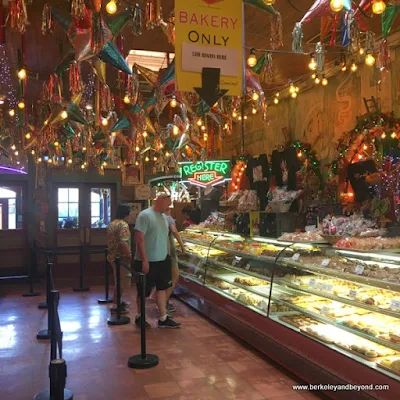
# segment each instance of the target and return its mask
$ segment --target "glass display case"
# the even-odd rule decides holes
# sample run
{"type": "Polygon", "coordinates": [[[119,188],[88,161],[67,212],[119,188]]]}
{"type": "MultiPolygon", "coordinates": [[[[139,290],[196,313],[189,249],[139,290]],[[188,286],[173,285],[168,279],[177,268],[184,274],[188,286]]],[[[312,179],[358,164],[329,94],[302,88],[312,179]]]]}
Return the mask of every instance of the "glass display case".
{"type": "Polygon", "coordinates": [[[244,238],[235,234],[190,229],[181,234],[188,253],[178,256],[182,278],[202,286],[262,316],[318,343],[390,378],[400,382],[400,254],[341,250],[319,243],[295,243],[263,238],[244,238]]]}

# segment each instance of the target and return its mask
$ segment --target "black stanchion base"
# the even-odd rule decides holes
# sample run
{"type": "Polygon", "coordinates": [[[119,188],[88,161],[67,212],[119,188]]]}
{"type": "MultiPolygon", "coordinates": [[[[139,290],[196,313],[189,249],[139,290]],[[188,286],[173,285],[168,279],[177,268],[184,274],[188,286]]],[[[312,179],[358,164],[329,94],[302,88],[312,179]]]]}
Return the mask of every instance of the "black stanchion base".
{"type": "Polygon", "coordinates": [[[44,330],[42,330],[37,333],[36,338],[39,340],[45,340],[50,339],[50,332],[46,329],[44,330]]]}
{"type": "Polygon", "coordinates": [[[39,302],[38,308],[41,309],[47,309],[48,307],[46,302],[41,302],[40,304],[39,302]]]}
{"type": "Polygon", "coordinates": [[[83,288],[73,288],[73,291],[76,292],[85,292],[91,290],[87,287],[83,288]]]}
{"type": "Polygon", "coordinates": [[[22,293],[22,297],[35,297],[40,295],[40,293],[38,292],[28,292],[23,294],[22,293]]]}
{"type": "Polygon", "coordinates": [[[153,367],[159,364],[159,357],[156,355],[151,354],[147,354],[145,358],[143,358],[140,353],[139,355],[131,356],[128,361],[128,366],[129,368],[142,369],[148,369],[153,367]]]}
{"type": "MultiPolygon", "coordinates": [[[[51,400],[50,397],[50,392],[48,391],[43,391],[33,397],[33,400],[51,400]]],[[[73,394],[70,390],[64,389],[64,400],[73,400],[73,394]]]]}
{"type": "Polygon", "coordinates": [[[130,319],[129,317],[121,316],[119,320],[116,316],[112,316],[107,319],[107,323],[110,325],[123,325],[128,324],[130,323],[130,319]]]}
{"type": "Polygon", "coordinates": [[[113,299],[111,298],[107,298],[109,299],[103,298],[105,299],[98,299],[98,303],[101,304],[109,304],[113,302],[113,299]]]}

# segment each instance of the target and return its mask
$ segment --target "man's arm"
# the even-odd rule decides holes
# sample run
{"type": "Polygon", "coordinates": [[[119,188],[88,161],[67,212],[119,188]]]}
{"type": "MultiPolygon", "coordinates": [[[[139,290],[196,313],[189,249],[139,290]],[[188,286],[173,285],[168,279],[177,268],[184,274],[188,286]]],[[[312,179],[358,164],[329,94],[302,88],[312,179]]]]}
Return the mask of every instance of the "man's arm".
{"type": "Polygon", "coordinates": [[[146,274],[149,272],[149,263],[148,258],[146,253],[145,244],[144,233],[140,231],[136,230],[135,231],[135,240],[136,244],[140,257],[142,261],[142,272],[146,274]]]}
{"type": "Polygon", "coordinates": [[[178,242],[180,246],[183,253],[185,253],[186,252],[184,244],[177,229],[175,224],[170,224],[169,228],[175,238],[178,242]]]}

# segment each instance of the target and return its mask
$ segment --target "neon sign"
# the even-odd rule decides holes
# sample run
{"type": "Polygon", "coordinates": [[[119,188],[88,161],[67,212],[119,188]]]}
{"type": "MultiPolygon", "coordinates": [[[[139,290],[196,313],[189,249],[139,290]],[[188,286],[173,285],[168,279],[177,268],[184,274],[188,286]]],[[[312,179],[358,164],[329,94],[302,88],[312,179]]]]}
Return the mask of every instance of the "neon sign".
{"type": "Polygon", "coordinates": [[[196,163],[186,162],[179,163],[180,169],[180,173],[182,180],[201,187],[214,186],[221,184],[230,179],[231,173],[230,160],[222,160],[214,161],[210,160],[204,162],[200,161],[196,163]]]}

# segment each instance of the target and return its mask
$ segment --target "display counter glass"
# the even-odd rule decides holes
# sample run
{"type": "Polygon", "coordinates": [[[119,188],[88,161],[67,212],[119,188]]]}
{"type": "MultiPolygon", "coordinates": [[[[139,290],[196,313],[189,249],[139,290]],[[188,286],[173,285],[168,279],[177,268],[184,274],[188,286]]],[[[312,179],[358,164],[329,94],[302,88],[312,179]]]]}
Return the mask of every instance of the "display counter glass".
{"type": "Polygon", "coordinates": [[[262,315],[267,318],[361,363],[400,382],[400,254],[375,251],[371,252],[337,249],[322,243],[294,243],[265,238],[244,238],[238,235],[204,230],[189,229],[181,234],[187,250],[185,254],[178,253],[180,271],[183,278],[201,285],[262,315]]]}

